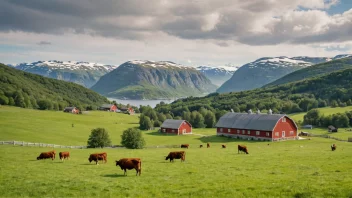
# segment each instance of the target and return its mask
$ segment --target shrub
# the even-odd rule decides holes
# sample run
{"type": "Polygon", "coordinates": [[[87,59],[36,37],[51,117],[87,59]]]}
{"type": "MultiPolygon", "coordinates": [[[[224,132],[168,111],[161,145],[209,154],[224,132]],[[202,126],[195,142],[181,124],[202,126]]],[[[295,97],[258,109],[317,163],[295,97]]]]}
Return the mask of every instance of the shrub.
{"type": "Polygon", "coordinates": [[[102,148],[107,146],[111,146],[111,141],[109,137],[108,131],[107,131],[103,128],[95,128],[97,129],[92,129],[91,134],[87,142],[89,148],[93,148],[100,147],[102,148]]]}
{"type": "Polygon", "coordinates": [[[138,129],[134,128],[130,128],[126,130],[125,130],[121,136],[121,144],[127,148],[134,149],[141,149],[144,147],[145,143],[145,141],[142,135],[142,132],[138,129]]]}

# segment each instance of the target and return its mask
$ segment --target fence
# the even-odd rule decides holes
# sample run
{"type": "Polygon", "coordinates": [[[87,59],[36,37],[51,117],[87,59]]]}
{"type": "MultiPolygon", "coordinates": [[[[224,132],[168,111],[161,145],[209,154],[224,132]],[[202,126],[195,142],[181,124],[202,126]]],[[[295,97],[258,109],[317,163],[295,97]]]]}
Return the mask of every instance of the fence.
{"type": "MultiPolygon", "coordinates": [[[[68,146],[52,144],[42,143],[35,143],[20,141],[0,141],[0,145],[11,145],[16,146],[16,145],[21,146],[25,146],[42,147],[59,148],[63,148],[80,149],[86,149],[89,147],[85,146],[68,146]]],[[[180,148],[180,145],[159,145],[155,146],[149,146],[143,148],[180,148]]],[[[125,148],[125,147],[117,145],[114,145],[110,147],[103,147],[106,148],[125,148]]]]}

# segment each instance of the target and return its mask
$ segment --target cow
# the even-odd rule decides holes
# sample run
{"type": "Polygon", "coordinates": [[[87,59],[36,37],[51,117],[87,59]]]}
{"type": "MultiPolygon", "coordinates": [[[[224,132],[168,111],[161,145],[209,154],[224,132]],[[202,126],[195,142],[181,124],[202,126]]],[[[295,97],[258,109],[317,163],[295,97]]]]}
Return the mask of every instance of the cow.
{"type": "Polygon", "coordinates": [[[332,152],[333,151],[337,150],[336,149],[336,145],[335,144],[331,145],[332,152]]]}
{"type": "Polygon", "coordinates": [[[98,166],[98,161],[101,160],[105,162],[103,163],[107,163],[107,153],[105,152],[101,153],[98,153],[90,154],[90,157],[88,159],[90,163],[93,161],[95,161],[98,166]]]}
{"type": "Polygon", "coordinates": [[[204,145],[200,145],[200,148],[204,147],[202,146],[204,145]]]}
{"type": "Polygon", "coordinates": [[[170,160],[170,162],[174,162],[174,159],[181,159],[181,162],[185,161],[185,151],[176,151],[174,152],[170,152],[166,158],[165,160],[171,159],[170,160]]]}
{"type": "Polygon", "coordinates": [[[60,152],[59,154],[60,160],[64,161],[62,160],[66,159],[69,159],[70,155],[71,154],[67,151],[63,152],[60,152]]]}
{"type": "Polygon", "coordinates": [[[222,148],[226,148],[226,145],[222,145],[222,148]]]}
{"type": "Polygon", "coordinates": [[[210,148],[210,144],[208,142],[207,144],[207,148],[210,148]]]}
{"type": "Polygon", "coordinates": [[[135,169],[136,171],[136,176],[138,176],[138,172],[140,177],[141,173],[141,159],[139,158],[123,158],[119,160],[114,162],[116,162],[116,166],[120,166],[121,170],[124,170],[124,175],[128,176],[127,175],[127,168],[128,170],[135,169]]]}
{"type": "Polygon", "coordinates": [[[179,147],[183,148],[187,148],[188,149],[189,148],[189,144],[181,144],[181,146],[179,147]]]}
{"type": "Polygon", "coordinates": [[[46,159],[52,158],[50,159],[54,160],[55,158],[55,154],[51,151],[47,152],[44,152],[40,153],[40,154],[37,158],[37,160],[46,159]]]}
{"type": "Polygon", "coordinates": [[[56,156],[56,151],[54,150],[48,152],[54,153],[53,154],[54,160],[56,156]]]}
{"type": "Polygon", "coordinates": [[[238,145],[238,153],[240,153],[240,151],[245,153],[248,154],[249,154],[248,151],[247,147],[243,145],[238,145]]]}

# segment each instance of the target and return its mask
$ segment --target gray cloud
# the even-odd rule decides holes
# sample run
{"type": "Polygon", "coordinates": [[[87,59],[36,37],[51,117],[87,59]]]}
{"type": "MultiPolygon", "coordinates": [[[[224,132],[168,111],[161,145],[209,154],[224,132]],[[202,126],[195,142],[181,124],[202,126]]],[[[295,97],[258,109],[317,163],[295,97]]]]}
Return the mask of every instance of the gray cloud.
{"type": "Polygon", "coordinates": [[[46,41],[41,41],[36,44],[40,45],[50,45],[53,43],[46,41]]]}
{"type": "Polygon", "coordinates": [[[250,45],[273,45],[281,43],[303,43],[340,42],[352,40],[352,9],[341,15],[329,16],[323,9],[338,1],[317,0],[312,2],[285,0],[278,1],[262,0],[243,1],[239,0],[220,0],[216,1],[206,0],[195,1],[153,0],[146,1],[134,0],[102,0],[98,1],[78,0],[33,0],[29,1],[15,0],[1,0],[0,5],[0,31],[4,32],[15,31],[54,34],[60,34],[69,33],[97,35],[107,37],[127,39],[137,39],[142,40],[161,32],[184,39],[207,39],[218,40],[217,43],[226,43],[226,41],[235,41],[250,45]],[[322,9],[315,12],[310,10],[302,11],[296,11],[300,7],[311,9],[322,9]]]}

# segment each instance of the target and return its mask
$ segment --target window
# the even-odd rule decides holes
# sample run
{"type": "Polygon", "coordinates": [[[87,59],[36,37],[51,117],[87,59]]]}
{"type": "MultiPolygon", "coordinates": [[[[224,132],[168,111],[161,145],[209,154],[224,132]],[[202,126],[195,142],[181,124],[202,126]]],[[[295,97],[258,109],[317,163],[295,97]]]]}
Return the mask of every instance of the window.
{"type": "Polygon", "coordinates": [[[174,128],[172,131],[173,132],[175,132],[174,128]]]}
{"type": "Polygon", "coordinates": [[[250,135],[250,130],[249,131],[248,129],[247,134],[250,135]]]}
{"type": "Polygon", "coordinates": [[[286,122],[286,117],[283,117],[282,120],[282,122],[286,122]]]}
{"type": "Polygon", "coordinates": [[[220,128],[220,132],[223,132],[223,128],[220,128]]]}
{"type": "Polygon", "coordinates": [[[237,130],[237,133],[240,133],[240,130],[237,130]]]}
{"type": "Polygon", "coordinates": [[[232,132],[231,131],[231,129],[228,129],[228,133],[232,132]]]}
{"type": "Polygon", "coordinates": [[[266,132],[266,136],[270,136],[270,133],[268,132],[266,132]]]}
{"type": "Polygon", "coordinates": [[[294,132],[292,131],[290,131],[290,136],[293,136],[294,134],[294,132]]]}
{"type": "Polygon", "coordinates": [[[279,136],[279,132],[275,132],[275,136],[279,136]]]}
{"type": "Polygon", "coordinates": [[[259,136],[260,135],[260,131],[256,131],[256,135],[259,136]]]}
{"type": "Polygon", "coordinates": [[[242,134],[245,134],[245,130],[242,130],[242,134]]]}
{"type": "Polygon", "coordinates": [[[161,130],[164,132],[166,132],[166,129],[161,130]]]}

